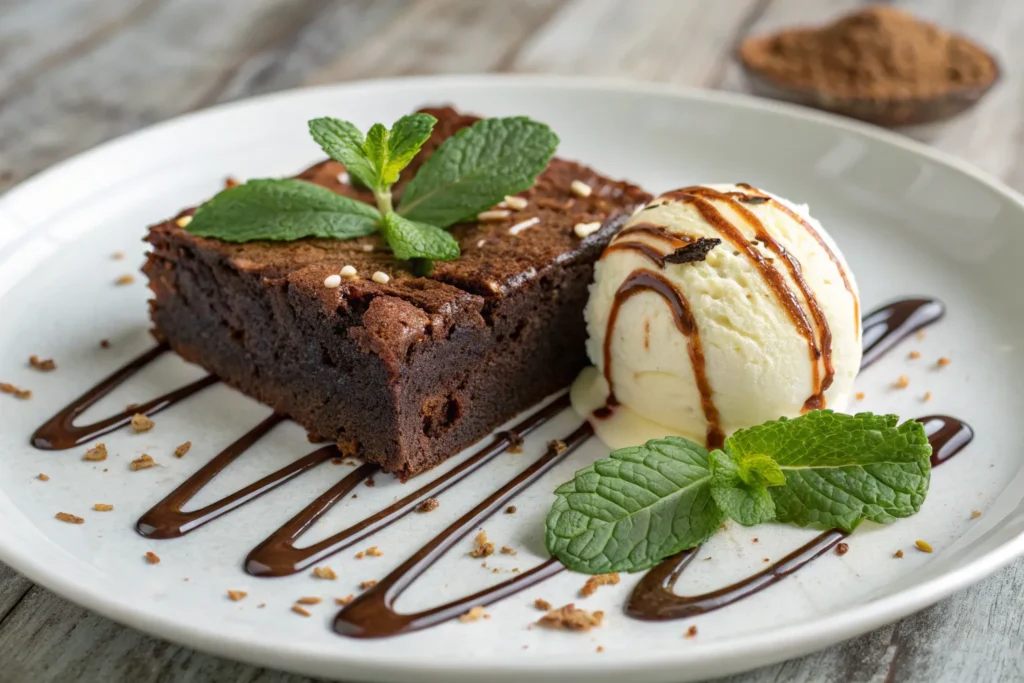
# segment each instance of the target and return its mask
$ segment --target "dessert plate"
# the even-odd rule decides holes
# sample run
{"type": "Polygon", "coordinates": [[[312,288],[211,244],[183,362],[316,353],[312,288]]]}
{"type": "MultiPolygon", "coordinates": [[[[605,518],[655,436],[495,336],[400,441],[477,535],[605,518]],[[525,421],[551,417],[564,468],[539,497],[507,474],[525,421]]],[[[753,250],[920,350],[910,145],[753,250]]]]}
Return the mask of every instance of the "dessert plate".
{"type": "MultiPolygon", "coordinates": [[[[1024,205],[1019,195],[968,166],[900,137],[838,118],[740,96],[624,83],[536,77],[454,77],[358,83],[277,94],[189,115],[109,143],[44,172],[0,198],[0,380],[33,391],[28,401],[0,394],[0,561],[71,600],[128,625],[201,650],[306,674],[351,680],[490,681],[680,681],[722,675],[804,654],[906,615],[986,576],[1024,552],[1023,451],[1014,429],[1024,405],[1017,381],[1024,369],[1018,345],[1023,336],[1024,205]],[[487,115],[527,114],[547,123],[561,135],[560,156],[579,159],[613,177],[630,178],[654,193],[694,183],[746,181],[810,206],[841,247],[859,281],[865,313],[893,299],[930,296],[946,304],[945,317],[892,348],[857,379],[858,409],[915,417],[946,413],[972,425],[975,439],[935,473],[923,511],[889,526],[862,525],[841,555],[831,548],[791,575],[726,607],[682,619],[658,622],[633,619],[623,609],[642,573],[581,598],[585,577],[546,564],[542,526],[555,486],[607,451],[593,438],[548,468],[489,516],[458,527],[465,535],[409,586],[394,605],[400,613],[422,612],[531,573],[538,582],[485,608],[489,619],[446,621],[394,637],[355,640],[332,630],[340,599],[389,574],[500,487],[544,457],[547,441],[567,437],[583,421],[568,410],[548,410],[517,452],[501,452],[479,469],[460,469],[486,442],[406,484],[378,475],[371,486],[349,465],[316,460],[275,488],[177,539],[146,539],[134,530],[137,519],[219,453],[269,417],[269,409],[216,383],[154,415],[155,426],[144,434],[121,428],[101,438],[110,455],[103,463],[82,460],[88,444],[67,450],[38,450],[29,444],[33,431],[69,402],[151,348],[143,280],[114,284],[140,266],[144,227],[214,194],[227,176],[288,176],[319,158],[303,123],[316,116],[341,115],[364,127],[440,101],[487,115]],[[353,487],[295,543],[301,547],[322,540],[425,487],[441,504],[430,513],[411,511],[334,556],[315,562],[334,569],[333,581],[304,572],[284,578],[257,578],[243,571],[248,552],[346,476],[353,487]],[[537,599],[605,611],[604,625],[584,633],[535,628],[537,599]],[[478,529],[515,554],[468,557],[478,529]],[[26,362],[32,354],[56,360],[57,370],[43,373],[26,362]],[[146,453],[157,466],[133,472],[129,463],[146,453]],[[322,598],[302,615],[291,608],[302,597],[322,598]],[[55,520],[60,511],[84,518],[83,525],[55,520]],[[446,490],[429,485],[453,471],[446,490]],[[192,448],[179,459],[173,451],[188,440],[192,448]],[[915,549],[917,539],[931,544],[931,554],[915,549]],[[248,593],[235,602],[228,590],[248,593]]],[[[795,563],[780,562],[818,532],[772,525],[749,528],[732,525],[699,549],[674,588],[681,595],[705,594],[772,567],[782,574],[795,563]]],[[[187,512],[209,505],[316,450],[296,425],[284,421],[270,428],[186,505],[187,512]]],[[[87,424],[201,379],[204,373],[170,354],[161,353],[84,412],[77,422],[87,424]]]]}

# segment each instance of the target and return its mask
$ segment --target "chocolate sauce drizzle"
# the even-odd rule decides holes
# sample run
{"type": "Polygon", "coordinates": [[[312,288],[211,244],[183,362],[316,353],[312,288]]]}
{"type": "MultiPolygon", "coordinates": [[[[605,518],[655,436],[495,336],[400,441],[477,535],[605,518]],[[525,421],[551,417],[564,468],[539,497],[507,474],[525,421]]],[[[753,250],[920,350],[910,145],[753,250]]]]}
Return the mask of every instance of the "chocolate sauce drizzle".
{"type": "Polygon", "coordinates": [[[325,539],[305,548],[297,548],[294,544],[302,534],[341,500],[357,485],[378,469],[371,465],[364,465],[347,476],[319,497],[273,533],[248,554],[245,565],[246,571],[255,576],[284,576],[302,571],[392,524],[416,509],[422,502],[443,492],[522,441],[524,437],[569,407],[569,399],[566,394],[530,415],[511,429],[497,434],[491,442],[461,464],[393,504],[325,539]]]}
{"type": "Polygon", "coordinates": [[[862,370],[875,362],[897,344],[918,330],[939,321],[945,314],[945,306],[937,300],[928,298],[915,298],[895,301],[870,313],[864,318],[862,334],[863,352],[861,367],[862,370]]]}
{"type": "Polygon", "coordinates": [[[153,415],[218,382],[218,378],[210,375],[159,397],[88,425],[76,426],[73,421],[86,410],[168,350],[167,346],[161,344],[146,352],[119,369],[75,400],[39,427],[32,435],[31,442],[34,447],[44,450],[63,450],[77,446],[96,437],[104,435],[127,425],[135,414],[153,415]]]}
{"type": "Polygon", "coordinates": [[[608,405],[614,405],[616,401],[613,380],[612,346],[613,334],[621,307],[634,295],[644,292],[651,292],[661,297],[671,310],[676,328],[688,339],[688,350],[696,385],[700,394],[702,408],[707,424],[706,441],[709,448],[720,448],[724,441],[724,433],[719,424],[719,415],[712,399],[712,391],[707,378],[704,354],[697,325],[684,295],[661,274],[645,269],[637,269],[626,278],[616,292],[609,315],[603,349],[603,360],[604,374],[609,387],[608,405]]]}
{"type": "MultiPolygon", "coordinates": [[[[559,444],[552,444],[543,456],[418,550],[407,561],[341,611],[335,621],[335,630],[341,634],[368,639],[426,628],[462,613],[472,606],[490,604],[548,578],[565,568],[553,558],[500,584],[452,602],[413,614],[401,614],[392,609],[396,600],[423,572],[477,525],[577,449],[594,433],[586,422],[559,444]]],[[[339,481],[256,547],[246,559],[246,570],[256,576],[281,576],[301,571],[403,518],[423,501],[451,487],[487,463],[568,407],[568,396],[563,396],[530,415],[452,470],[382,510],[311,546],[299,549],[293,544],[314,524],[357,485],[378,470],[374,465],[364,464],[339,481]]],[[[185,513],[182,508],[207,484],[286,417],[274,413],[221,452],[139,519],[136,530],[150,538],[174,538],[188,533],[236,509],[339,454],[335,445],[322,447],[247,486],[201,509],[185,513]]],[[[652,570],[635,589],[626,610],[632,617],[655,620],[686,617],[724,607],[775,583],[833,547],[845,536],[835,529],[822,534],[753,577],[706,595],[686,597],[676,595],[672,589],[697,549],[677,554],[652,570]]],[[[152,415],[219,381],[211,375],[126,411],[85,426],[74,426],[75,418],[168,349],[161,344],[133,360],[67,406],[33,433],[32,442],[37,448],[51,450],[70,448],[126,425],[134,413],[152,415]]],[[[945,309],[931,298],[897,301],[868,315],[864,322],[865,349],[862,367],[866,367],[911,333],[941,318],[945,309]]],[[[673,311],[677,327],[690,339],[691,360],[702,359],[696,327],[684,298],[656,272],[640,270],[627,279],[629,286],[622,294],[623,301],[637,291],[652,291],[663,297],[673,311]]],[[[974,435],[969,426],[954,418],[936,415],[920,418],[933,446],[932,466],[940,465],[965,447],[974,435]]],[[[657,232],[656,226],[634,226],[629,230],[657,232]]]]}
{"type": "MultiPolygon", "coordinates": [[[[804,566],[832,548],[848,535],[844,532],[833,529],[822,533],[757,574],[715,591],[693,596],[682,596],[674,593],[674,587],[680,576],[695,558],[700,546],[682,552],[667,559],[647,573],[633,591],[625,609],[629,616],[642,620],[657,621],[692,617],[722,608],[771,586],[804,566]]],[[[960,452],[973,439],[973,431],[970,426],[954,418],[943,416],[929,416],[917,420],[923,423],[933,450],[932,467],[938,466],[960,452]]]]}

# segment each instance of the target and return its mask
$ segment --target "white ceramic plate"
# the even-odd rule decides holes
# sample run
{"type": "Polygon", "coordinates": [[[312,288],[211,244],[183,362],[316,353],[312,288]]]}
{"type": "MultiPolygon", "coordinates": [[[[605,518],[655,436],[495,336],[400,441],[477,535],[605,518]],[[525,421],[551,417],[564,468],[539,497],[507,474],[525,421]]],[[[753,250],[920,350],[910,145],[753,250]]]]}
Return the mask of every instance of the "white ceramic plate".
{"type": "MultiPolygon", "coordinates": [[[[738,96],[605,82],[543,78],[460,77],[361,83],[273,95],[190,115],[113,142],[66,162],[8,192],[0,202],[0,379],[33,389],[29,402],[0,394],[0,559],[59,594],[125,624],[197,648],[274,667],[350,680],[536,681],[679,681],[721,675],[807,653],[901,617],[993,572],[1024,551],[1024,510],[1020,502],[1024,458],[1016,428],[1024,409],[1018,378],[1022,375],[1024,212],[1020,197],[989,177],[900,137],[824,115],[738,96]],[[104,438],[112,456],[105,464],[82,462],[84,448],[46,452],[28,446],[29,433],[61,406],[149,346],[145,285],[114,286],[115,277],[138,269],[145,226],[212,195],[228,173],[241,177],[291,174],[319,157],[305,130],[305,120],[319,115],[342,115],[364,126],[440,101],[488,115],[526,113],[550,124],[562,138],[560,154],[659,191],[692,183],[746,181],[809,205],[842,247],[858,278],[865,310],[894,297],[923,294],[944,300],[949,314],[921,340],[908,341],[858,379],[864,408],[910,416],[943,412],[969,421],[977,431],[975,443],[936,473],[922,513],[890,526],[858,530],[845,556],[828,553],[795,575],[741,603],[686,622],[646,623],[628,619],[620,609],[639,575],[581,601],[587,608],[607,610],[606,626],[586,634],[531,629],[537,596],[559,605],[575,599],[584,578],[567,572],[488,609],[493,618],[470,624],[455,622],[392,639],[353,641],[332,633],[333,597],[358,592],[358,582],[382,577],[422,543],[540,455],[545,441],[569,432],[578,419],[564,414],[528,440],[523,454],[504,456],[443,495],[438,511],[406,517],[363,545],[378,544],[385,556],[356,560],[353,548],[328,561],[340,577],[334,583],[302,575],[281,579],[252,579],[240,569],[246,551],[349,470],[325,464],[184,539],[147,541],[132,530],[139,515],[270,411],[219,384],[159,415],[149,434],[116,433],[104,438]],[[304,594],[325,597],[306,620],[288,610],[304,594]],[[30,353],[57,359],[59,370],[45,375],[26,367],[30,353]],[[129,473],[127,463],[146,451],[160,467],[129,473]],[[55,521],[58,510],[86,517],[80,527],[55,521]],[[195,444],[184,459],[172,457],[174,446],[187,439],[195,444]],[[936,550],[930,556],[913,549],[914,539],[927,539],[936,550]],[[911,377],[908,390],[890,388],[900,373],[911,377]],[[250,593],[241,603],[226,599],[227,588],[250,593]],[[148,550],[163,558],[155,567],[141,559],[148,550]],[[92,512],[93,503],[115,504],[114,512],[92,512]],[[954,362],[940,372],[933,363],[944,354],[954,362]],[[699,627],[696,639],[681,637],[692,623],[699,627]],[[917,362],[906,359],[911,348],[924,354],[917,362]]],[[[498,515],[484,525],[493,541],[518,548],[518,556],[489,558],[498,575],[466,556],[468,537],[397,603],[404,612],[506,580],[512,567],[530,568],[544,559],[541,525],[554,485],[605,450],[593,441],[517,499],[518,515],[498,515]]],[[[708,590],[749,573],[807,540],[814,532],[771,526],[749,529],[733,526],[706,545],[678,588],[685,594],[708,590]]],[[[287,423],[262,440],[194,502],[201,505],[311,450],[300,429],[287,423]]],[[[167,355],[84,416],[104,414],[200,377],[198,369],[167,355]]],[[[380,476],[321,520],[305,541],[317,540],[412,489],[380,476]]]]}

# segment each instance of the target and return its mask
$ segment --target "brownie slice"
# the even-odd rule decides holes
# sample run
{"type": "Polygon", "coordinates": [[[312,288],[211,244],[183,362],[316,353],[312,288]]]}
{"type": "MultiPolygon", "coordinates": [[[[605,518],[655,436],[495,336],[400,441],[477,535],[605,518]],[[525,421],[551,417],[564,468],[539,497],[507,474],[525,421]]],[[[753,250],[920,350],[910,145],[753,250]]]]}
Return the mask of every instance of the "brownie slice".
{"type": "MultiPolygon", "coordinates": [[[[154,294],[150,307],[156,335],[185,359],[202,366],[232,386],[291,417],[317,437],[336,440],[343,453],[358,456],[404,478],[430,468],[479,439],[512,416],[569,384],[586,363],[584,309],[594,263],[618,227],[650,196],[634,185],[609,179],[580,164],[555,158],[531,189],[520,194],[529,204],[504,220],[455,225],[452,229],[464,253],[456,262],[437,263],[430,277],[415,276],[407,263],[395,260],[377,235],[349,241],[308,239],[292,242],[231,243],[191,235],[174,219],[151,227],[147,239],[154,247],[144,267],[154,294]],[[349,264],[358,270],[358,279],[343,279],[340,288],[326,288],[324,279],[349,264]],[[601,229],[581,240],[573,230],[577,223],[601,222],[601,229]],[[571,188],[575,180],[586,183],[593,192],[583,197],[571,188]],[[540,221],[520,231],[510,229],[534,218],[540,221]],[[377,271],[389,276],[385,283],[371,279],[377,271]]],[[[396,186],[395,194],[444,139],[478,119],[443,108],[425,110],[439,119],[433,135],[396,186]]],[[[352,186],[339,163],[325,160],[297,177],[372,203],[371,193],[352,186]]]]}

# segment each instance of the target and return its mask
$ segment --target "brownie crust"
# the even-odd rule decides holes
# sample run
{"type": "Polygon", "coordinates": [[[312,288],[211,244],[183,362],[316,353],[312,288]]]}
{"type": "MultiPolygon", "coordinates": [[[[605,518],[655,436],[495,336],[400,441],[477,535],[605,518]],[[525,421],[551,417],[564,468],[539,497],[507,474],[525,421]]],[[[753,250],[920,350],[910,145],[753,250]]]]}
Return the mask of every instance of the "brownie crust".
{"type": "MultiPolygon", "coordinates": [[[[504,220],[461,224],[451,228],[464,253],[456,262],[438,263],[430,277],[419,277],[392,256],[377,235],[348,241],[309,239],[292,242],[229,243],[193,235],[178,225],[177,218],[151,227],[147,239],[154,247],[144,267],[154,295],[150,307],[156,335],[186,360],[199,364],[229,384],[291,418],[317,437],[335,440],[344,454],[357,456],[405,478],[426,470],[475,442],[519,412],[569,384],[586,363],[584,311],[594,263],[625,218],[651,197],[633,185],[608,179],[579,164],[555,158],[532,189],[520,194],[529,204],[504,220]],[[340,288],[325,288],[324,279],[349,264],[357,269],[358,278],[343,280],[340,288]],[[598,221],[603,227],[582,240],[573,231],[575,224],[598,221]],[[584,198],[572,189],[574,179],[590,185],[592,193],[584,198]],[[508,229],[534,217],[540,222],[514,235],[508,229]],[[377,270],[390,276],[385,284],[370,279],[377,270]]],[[[398,197],[405,182],[444,139],[478,119],[446,109],[425,109],[440,120],[431,138],[394,190],[398,197]]],[[[350,185],[339,163],[326,160],[297,176],[346,195],[372,202],[371,194],[350,185]]]]}

